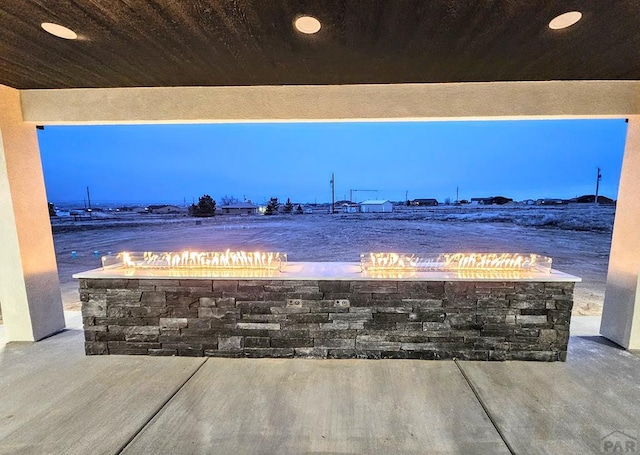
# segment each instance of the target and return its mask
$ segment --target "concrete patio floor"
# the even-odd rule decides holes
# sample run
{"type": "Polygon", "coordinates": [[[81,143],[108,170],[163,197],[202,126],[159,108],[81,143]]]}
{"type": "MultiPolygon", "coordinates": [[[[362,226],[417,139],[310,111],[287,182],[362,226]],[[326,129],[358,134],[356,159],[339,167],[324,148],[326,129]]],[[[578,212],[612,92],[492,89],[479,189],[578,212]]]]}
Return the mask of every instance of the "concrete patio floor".
{"type": "Polygon", "coordinates": [[[68,330],[39,343],[11,343],[3,346],[0,327],[0,454],[212,454],[388,454],[461,453],[574,454],[603,453],[603,442],[637,437],[640,426],[640,354],[627,352],[598,336],[599,317],[574,317],[568,359],[566,363],[356,360],[155,358],[132,356],[84,356],[80,313],[66,312],[68,330]]]}

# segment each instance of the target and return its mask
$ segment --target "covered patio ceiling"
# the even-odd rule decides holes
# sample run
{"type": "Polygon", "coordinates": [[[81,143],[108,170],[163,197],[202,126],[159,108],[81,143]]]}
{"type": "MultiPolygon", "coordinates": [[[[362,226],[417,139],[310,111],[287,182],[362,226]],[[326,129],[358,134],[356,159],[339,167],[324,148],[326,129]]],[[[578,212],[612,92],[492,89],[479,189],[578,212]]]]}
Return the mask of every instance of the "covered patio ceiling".
{"type": "Polygon", "coordinates": [[[100,0],[3,0],[0,4],[0,83],[17,89],[206,86],[388,84],[409,83],[576,80],[639,80],[640,74],[640,9],[636,0],[600,1],[459,0],[435,1],[413,0],[150,0],[122,1],[100,0]],[[569,28],[554,31],[547,26],[553,18],[568,11],[581,11],[583,19],[569,28]],[[293,22],[301,15],[314,15],[321,23],[320,32],[308,36],[294,29],[293,22]],[[77,40],[58,39],[40,28],[43,22],[59,23],[77,32],[77,40]]]}

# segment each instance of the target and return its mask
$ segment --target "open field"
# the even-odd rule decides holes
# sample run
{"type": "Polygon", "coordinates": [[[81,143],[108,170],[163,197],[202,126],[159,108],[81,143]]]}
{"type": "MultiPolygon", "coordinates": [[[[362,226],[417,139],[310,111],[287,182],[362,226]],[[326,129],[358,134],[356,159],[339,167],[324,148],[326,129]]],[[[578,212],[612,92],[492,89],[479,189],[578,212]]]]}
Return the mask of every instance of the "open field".
{"type": "Polygon", "coordinates": [[[63,300],[67,309],[79,309],[77,283],[70,277],[73,273],[98,267],[101,261],[93,255],[96,250],[100,256],[109,251],[180,251],[185,249],[210,250],[238,249],[251,250],[276,250],[288,252],[290,261],[358,261],[360,253],[370,251],[425,252],[453,252],[457,251],[537,253],[553,257],[554,268],[582,277],[584,281],[576,286],[574,314],[599,314],[602,309],[614,211],[612,207],[566,207],[532,207],[441,207],[402,211],[391,214],[326,214],[241,217],[217,217],[205,219],[165,216],[131,215],[80,222],[53,220],[54,236],[63,300]],[[76,251],[76,258],[72,258],[71,251],[76,251]]]}

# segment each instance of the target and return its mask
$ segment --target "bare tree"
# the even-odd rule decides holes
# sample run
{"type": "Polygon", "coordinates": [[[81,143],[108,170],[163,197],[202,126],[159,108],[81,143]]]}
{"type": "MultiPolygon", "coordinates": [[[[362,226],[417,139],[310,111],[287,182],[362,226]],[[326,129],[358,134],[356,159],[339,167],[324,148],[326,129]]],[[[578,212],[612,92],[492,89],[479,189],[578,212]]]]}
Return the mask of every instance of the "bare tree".
{"type": "Polygon", "coordinates": [[[233,196],[225,195],[220,198],[220,206],[237,204],[239,201],[240,203],[239,199],[238,199],[233,196]]]}

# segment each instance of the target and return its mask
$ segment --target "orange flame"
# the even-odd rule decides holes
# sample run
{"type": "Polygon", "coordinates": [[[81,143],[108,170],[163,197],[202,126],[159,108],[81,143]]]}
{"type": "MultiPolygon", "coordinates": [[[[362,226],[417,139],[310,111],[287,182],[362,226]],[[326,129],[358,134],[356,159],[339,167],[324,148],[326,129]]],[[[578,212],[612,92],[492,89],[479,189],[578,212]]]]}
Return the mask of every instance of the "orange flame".
{"type": "Polygon", "coordinates": [[[493,270],[500,271],[540,271],[549,272],[551,268],[552,258],[531,254],[509,253],[459,253],[425,254],[421,255],[400,253],[370,253],[366,255],[361,255],[361,267],[363,271],[405,271],[409,270],[418,271],[451,271],[472,270],[489,271],[493,270]]]}
{"type": "Polygon", "coordinates": [[[281,269],[286,262],[286,253],[272,252],[255,252],[233,251],[229,250],[222,252],[200,252],[192,251],[159,253],[151,252],[137,253],[123,252],[118,254],[117,258],[125,268],[151,268],[176,269],[281,269]]]}

